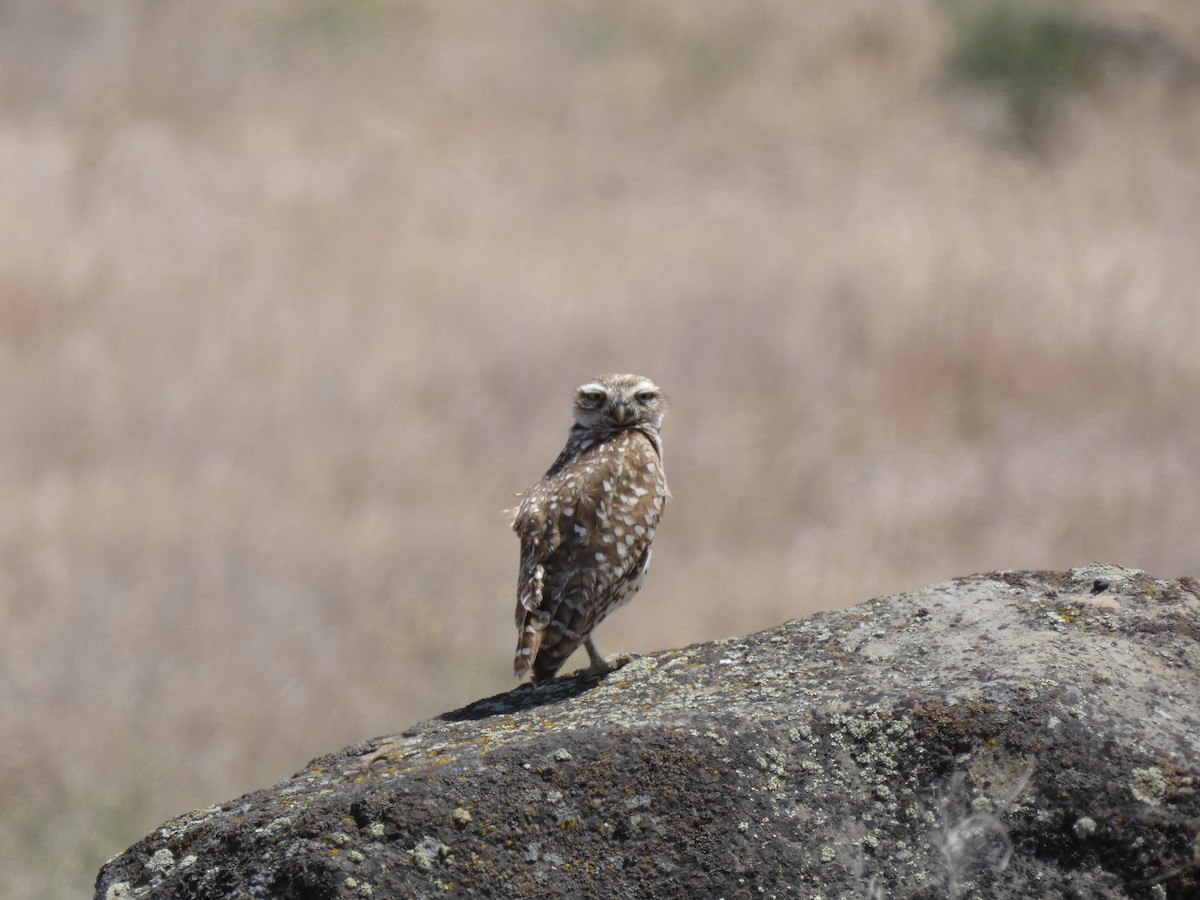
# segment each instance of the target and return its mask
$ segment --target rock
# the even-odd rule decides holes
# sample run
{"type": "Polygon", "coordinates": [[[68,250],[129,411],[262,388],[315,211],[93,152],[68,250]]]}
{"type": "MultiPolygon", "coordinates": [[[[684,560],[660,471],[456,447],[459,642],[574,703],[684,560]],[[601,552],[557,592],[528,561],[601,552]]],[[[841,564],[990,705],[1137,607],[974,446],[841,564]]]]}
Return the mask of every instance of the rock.
{"type": "Polygon", "coordinates": [[[1200,585],[1194,580],[1160,581],[1138,571],[1095,565],[1067,573],[1009,572],[980,575],[795,621],[764,632],[643,657],[602,679],[562,678],[539,690],[524,686],[423,723],[402,735],[375,739],[324,757],[272,788],[171,820],[101,869],[96,898],[628,897],[1196,898],[1200,891],[1200,585]]]}

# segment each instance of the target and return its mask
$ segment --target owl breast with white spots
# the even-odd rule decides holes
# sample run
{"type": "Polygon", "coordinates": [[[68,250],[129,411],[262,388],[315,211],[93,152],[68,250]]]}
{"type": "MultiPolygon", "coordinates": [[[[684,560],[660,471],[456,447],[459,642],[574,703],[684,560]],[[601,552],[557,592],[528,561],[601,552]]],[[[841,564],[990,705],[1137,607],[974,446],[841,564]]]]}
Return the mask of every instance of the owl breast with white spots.
{"type": "Polygon", "coordinates": [[[547,474],[523,496],[512,526],[520,538],[521,554],[516,612],[518,640],[513,669],[518,678],[528,674],[536,685],[551,680],[568,657],[582,644],[589,651],[591,673],[612,669],[597,652],[590,633],[609,613],[633,597],[645,579],[655,532],[669,496],[663,465],[660,428],[666,405],[661,390],[649,380],[636,375],[611,375],[596,379],[578,388],[573,411],[575,420],[565,447],[547,474]]]}

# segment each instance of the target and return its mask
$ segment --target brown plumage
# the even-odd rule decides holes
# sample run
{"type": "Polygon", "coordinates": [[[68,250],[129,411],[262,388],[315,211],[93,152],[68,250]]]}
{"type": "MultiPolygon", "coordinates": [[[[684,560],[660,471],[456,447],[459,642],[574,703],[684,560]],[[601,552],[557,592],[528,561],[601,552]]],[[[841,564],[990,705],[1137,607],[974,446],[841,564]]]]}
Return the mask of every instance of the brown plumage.
{"type": "Polygon", "coordinates": [[[521,551],[516,618],[518,640],[513,669],[518,679],[530,674],[534,685],[550,681],[569,656],[583,643],[591,659],[587,673],[605,673],[629,660],[629,656],[605,660],[596,649],[590,634],[606,615],[630,599],[642,585],[649,563],[652,541],[669,494],[663,469],[660,427],[667,406],[661,390],[648,379],[635,375],[605,375],[577,388],[573,412],[575,421],[564,449],[542,479],[527,492],[516,511],[513,527],[520,539],[521,551]]]}

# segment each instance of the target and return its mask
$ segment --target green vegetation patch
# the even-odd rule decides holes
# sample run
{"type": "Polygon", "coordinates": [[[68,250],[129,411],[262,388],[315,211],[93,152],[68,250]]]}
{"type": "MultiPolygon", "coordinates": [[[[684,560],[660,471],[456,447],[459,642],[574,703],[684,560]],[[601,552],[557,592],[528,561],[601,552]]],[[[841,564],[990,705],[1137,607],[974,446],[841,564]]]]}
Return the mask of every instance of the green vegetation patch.
{"type": "Polygon", "coordinates": [[[953,31],[953,43],[948,64],[952,75],[964,84],[1001,96],[1016,131],[1022,139],[1037,140],[1043,133],[1063,92],[1083,84],[1089,71],[1094,43],[1091,29],[1073,0],[944,0],[953,31]]]}

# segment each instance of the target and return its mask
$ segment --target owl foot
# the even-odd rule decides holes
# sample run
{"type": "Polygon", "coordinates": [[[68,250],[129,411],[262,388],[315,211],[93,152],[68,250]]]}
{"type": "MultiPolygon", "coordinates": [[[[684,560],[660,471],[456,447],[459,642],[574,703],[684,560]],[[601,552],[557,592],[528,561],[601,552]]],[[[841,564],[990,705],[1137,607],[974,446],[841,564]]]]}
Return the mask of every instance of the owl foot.
{"type": "Polygon", "coordinates": [[[588,654],[590,662],[589,666],[579,671],[578,675],[585,678],[606,675],[624,666],[638,658],[638,654],[618,653],[606,657],[602,656],[589,636],[584,643],[585,650],[588,654]]]}

